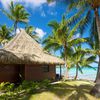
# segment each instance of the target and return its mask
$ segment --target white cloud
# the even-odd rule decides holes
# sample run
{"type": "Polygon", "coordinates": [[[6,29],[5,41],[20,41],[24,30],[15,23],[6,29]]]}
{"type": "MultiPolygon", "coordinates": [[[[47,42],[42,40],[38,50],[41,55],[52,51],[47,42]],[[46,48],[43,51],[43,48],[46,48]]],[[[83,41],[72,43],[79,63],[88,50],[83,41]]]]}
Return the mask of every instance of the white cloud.
{"type": "Polygon", "coordinates": [[[57,14],[57,12],[53,11],[52,11],[48,13],[51,15],[54,16],[58,15],[57,14]]]}
{"type": "Polygon", "coordinates": [[[17,28],[16,33],[17,34],[19,34],[21,29],[23,28],[18,29],[20,28],[17,28]]]}
{"type": "Polygon", "coordinates": [[[42,11],[41,14],[42,17],[46,17],[46,15],[44,11],[42,11]]]}
{"type": "Polygon", "coordinates": [[[38,37],[43,38],[44,36],[45,34],[46,36],[46,31],[45,33],[42,29],[38,28],[36,28],[35,31],[36,32],[38,37]]]}
{"type": "Polygon", "coordinates": [[[48,6],[52,6],[52,7],[56,5],[56,2],[52,2],[48,4],[50,5],[48,6]]]}
{"type": "Polygon", "coordinates": [[[24,0],[25,3],[30,3],[34,5],[35,6],[39,6],[47,2],[45,1],[47,0],[24,0]]]}
{"type": "Polygon", "coordinates": [[[77,34],[73,36],[73,39],[79,38],[80,37],[80,33],[77,33],[77,34]]]}
{"type": "MultiPolygon", "coordinates": [[[[46,31],[45,33],[42,29],[38,28],[36,28],[35,30],[36,34],[39,38],[43,38],[44,36],[45,34],[46,36],[46,31]]],[[[16,33],[17,34],[19,34],[21,30],[25,30],[22,28],[17,28],[16,33]]],[[[14,33],[15,35],[15,32],[14,33]]]]}
{"type": "Polygon", "coordinates": [[[4,7],[5,8],[7,9],[9,4],[10,4],[11,1],[15,2],[14,3],[18,2],[21,3],[25,3],[25,7],[26,6],[30,7],[28,6],[35,8],[33,7],[38,7],[47,2],[47,0],[0,0],[1,3],[4,7]]]}
{"type": "Polygon", "coordinates": [[[79,38],[80,37],[80,33],[77,33],[76,36],[76,38],[79,38]]]}

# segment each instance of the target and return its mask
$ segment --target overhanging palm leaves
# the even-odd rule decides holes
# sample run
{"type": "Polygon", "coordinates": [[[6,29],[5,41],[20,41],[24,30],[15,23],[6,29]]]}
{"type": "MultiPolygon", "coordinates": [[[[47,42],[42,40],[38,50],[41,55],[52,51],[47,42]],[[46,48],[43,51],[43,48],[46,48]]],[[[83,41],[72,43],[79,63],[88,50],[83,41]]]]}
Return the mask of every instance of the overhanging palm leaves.
{"type": "MultiPolygon", "coordinates": [[[[80,26],[82,34],[84,31],[85,30],[88,28],[90,28],[90,31],[95,21],[96,27],[97,31],[98,31],[99,26],[98,28],[97,26],[99,25],[98,22],[99,22],[100,23],[100,18],[99,20],[98,17],[99,16],[98,12],[99,14],[99,9],[100,5],[99,0],[73,0],[69,3],[72,3],[69,5],[69,9],[78,8],[77,13],[73,16],[72,16],[71,20],[73,20],[72,23],[76,21],[76,23],[79,21],[81,21],[80,26]],[[94,17],[95,15],[95,19],[94,17]],[[98,21],[96,20],[98,19],[98,21]]],[[[96,33],[98,34],[98,40],[99,38],[99,32],[96,33]]]]}

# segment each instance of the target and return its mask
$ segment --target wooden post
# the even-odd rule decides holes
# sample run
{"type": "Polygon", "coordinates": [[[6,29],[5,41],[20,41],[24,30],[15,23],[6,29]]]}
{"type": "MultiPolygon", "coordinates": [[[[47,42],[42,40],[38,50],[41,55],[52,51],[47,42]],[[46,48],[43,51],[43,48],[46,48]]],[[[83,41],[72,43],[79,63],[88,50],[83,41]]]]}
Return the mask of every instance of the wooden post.
{"type": "Polygon", "coordinates": [[[62,73],[61,64],[60,67],[60,78],[61,80],[62,73]]]}

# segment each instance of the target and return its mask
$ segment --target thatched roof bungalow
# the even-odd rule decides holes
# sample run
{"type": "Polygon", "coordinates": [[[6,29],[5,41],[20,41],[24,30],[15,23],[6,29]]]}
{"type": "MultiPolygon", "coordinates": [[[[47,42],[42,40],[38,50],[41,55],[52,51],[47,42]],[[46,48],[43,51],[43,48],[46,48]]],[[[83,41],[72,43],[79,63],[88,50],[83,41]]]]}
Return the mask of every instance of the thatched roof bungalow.
{"type": "Polygon", "coordinates": [[[55,70],[55,66],[58,65],[63,65],[64,63],[64,61],[63,60],[52,55],[51,55],[45,51],[43,49],[38,43],[34,40],[23,30],[21,30],[20,33],[15,36],[10,42],[5,45],[3,49],[0,49],[0,82],[6,81],[13,82],[19,81],[21,78],[27,80],[36,80],[51,79],[55,79],[56,75],[55,70]]]}

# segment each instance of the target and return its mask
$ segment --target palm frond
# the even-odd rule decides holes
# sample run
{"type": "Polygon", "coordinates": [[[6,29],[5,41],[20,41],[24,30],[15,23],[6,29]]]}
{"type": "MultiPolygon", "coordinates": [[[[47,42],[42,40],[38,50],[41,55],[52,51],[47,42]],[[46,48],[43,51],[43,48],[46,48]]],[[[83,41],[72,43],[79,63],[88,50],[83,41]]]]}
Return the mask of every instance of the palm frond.
{"type": "Polygon", "coordinates": [[[87,68],[91,69],[96,70],[96,68],[89,65],[86,65],[85,68],[87,68]]]}
{"type": "Polygon", "coordinates": [[[77,39],[73,39],[69,41],[68,40],[68,44],[71,46],[76,45],[80,43],[83,43],[87,41],[85,38],[75,38],[77,39]]]}
{"type": "Polygon", "coordinates": [[[58,24],[56,21],[52,21],[48,23],[48,27],[49,26],[55,29],[56,31],[59,26],[59,22],[58,24]]]}
{"type": "Polygon", "coordinates": [[[83,74],[82,68],[78,65],[78,70],[83,74]]]}

